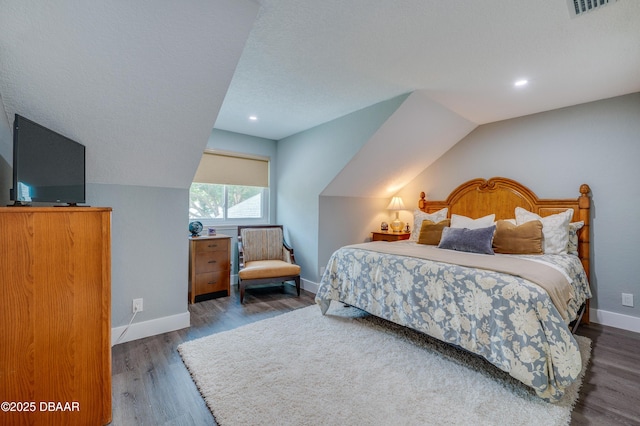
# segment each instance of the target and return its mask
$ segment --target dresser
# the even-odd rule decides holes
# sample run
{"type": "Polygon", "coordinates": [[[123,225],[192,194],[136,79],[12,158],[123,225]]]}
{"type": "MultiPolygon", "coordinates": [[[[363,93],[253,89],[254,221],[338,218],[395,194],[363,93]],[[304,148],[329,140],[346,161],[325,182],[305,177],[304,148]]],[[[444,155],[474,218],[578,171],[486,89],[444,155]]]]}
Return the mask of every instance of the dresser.
{"type": "Polygon", "coordinates": [[[223,234],[219,234],[215,236],[189,237],[189,302],[193,303],[220,295],[224,292],[226,296],[230,295],[231,249],[231,237],[223,234]]]}
{"type": "Polygon", "coordinates": [[[111,422],[111,241],[110,237],[111,209],[82,207],[8,207],[0,210],[0,394],[4,403],[0,418],[1,424],[102,425],[111,422]]]}

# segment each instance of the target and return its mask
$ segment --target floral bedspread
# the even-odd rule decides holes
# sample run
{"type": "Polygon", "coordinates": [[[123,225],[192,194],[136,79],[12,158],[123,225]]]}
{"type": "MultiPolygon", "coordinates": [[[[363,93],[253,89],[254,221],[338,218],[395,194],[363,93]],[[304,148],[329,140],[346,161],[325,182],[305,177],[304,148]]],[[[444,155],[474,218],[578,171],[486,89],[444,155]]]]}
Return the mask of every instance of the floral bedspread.
{"type": "MultiPolygon", "coordinates": [[[[581,370],[582,362],[578,345],[565,322],[543,289],[529,281],[511,275],[416,258],[383,253],[347,246],[338,250],[331,256],[315,299],[325,314],[332,300],[343,302],[395,323],[423,332],[440,340],[457,345],[483,357],[493,364],[534,389],[541,398],[552,402],[561,398],[565,388],[575,381],[581,370]]],[[[517,256],[547,262],[563,269],[573,287],[574,297],[569,303],[570,320],[574,319],[579,308],[591,295],[584,270],[579,259],[572,255],[544,255],[540,256],[517,256]]],[[[413,242],[404,241],[389,244],[417,244],[413,242]]]]}

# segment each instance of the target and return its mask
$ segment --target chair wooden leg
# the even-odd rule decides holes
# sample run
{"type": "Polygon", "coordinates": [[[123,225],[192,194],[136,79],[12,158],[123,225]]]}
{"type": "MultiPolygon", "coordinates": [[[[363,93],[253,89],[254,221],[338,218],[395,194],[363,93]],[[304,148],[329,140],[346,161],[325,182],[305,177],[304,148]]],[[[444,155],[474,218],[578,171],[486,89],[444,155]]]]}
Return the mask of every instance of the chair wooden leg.
{"type": "Polygon", "coordinates": [[[295,278],[295,283],[298,297],[299,295],[300,297],[300,278],[299,276],[295,278]]]}
{"type": "Polygon", "coordinates": [[[245,291],[245,287],[244,283],[240,280],[239,281],[240,298],[240,302],[242,305],[244,296],[245,291]]]}

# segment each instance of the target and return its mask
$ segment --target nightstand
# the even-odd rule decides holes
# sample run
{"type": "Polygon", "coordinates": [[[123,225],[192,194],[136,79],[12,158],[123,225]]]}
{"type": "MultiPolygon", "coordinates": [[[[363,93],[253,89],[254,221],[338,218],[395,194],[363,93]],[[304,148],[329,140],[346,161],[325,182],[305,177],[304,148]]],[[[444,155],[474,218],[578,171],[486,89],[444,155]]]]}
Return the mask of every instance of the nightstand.
{"type": "Polygon", "coordinates": [[[391,242],[395,241],[406,240],[410,238],[411,232],[406,232],[372,231],[372,241],[387,241],[391,242]]]}
{"type": "Polygon", "coordinates": [[[230,246],[231,237],[223,234],[209,237],[209,236],[190,237],[189,262],[189,302],[193,304],[198,301],[214,296],[223,291],[226,292],[226,296],[230,296],[230,255],[231,251],[230,246]]]}

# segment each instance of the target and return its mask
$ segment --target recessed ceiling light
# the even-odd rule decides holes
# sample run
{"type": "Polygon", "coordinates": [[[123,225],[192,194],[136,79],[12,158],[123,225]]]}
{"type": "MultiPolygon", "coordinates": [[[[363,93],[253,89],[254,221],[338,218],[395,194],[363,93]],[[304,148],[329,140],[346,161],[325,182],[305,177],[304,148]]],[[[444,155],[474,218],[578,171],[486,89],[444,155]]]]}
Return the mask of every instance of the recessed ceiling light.
{"type": "Polygon", "coordinates": [[[524,79],[520,79],[522,80],[517,80],[514,84],[515,87],[519,87],[526,86],[528,84],[528,80],[524,79]]]}
{"type": "Polygon", "coordinates": [[[254,121],[258,120],[257,119],[257,116],[253,115],[251,115],[250,117],[249,115],[249,120],[254,121]]]}

